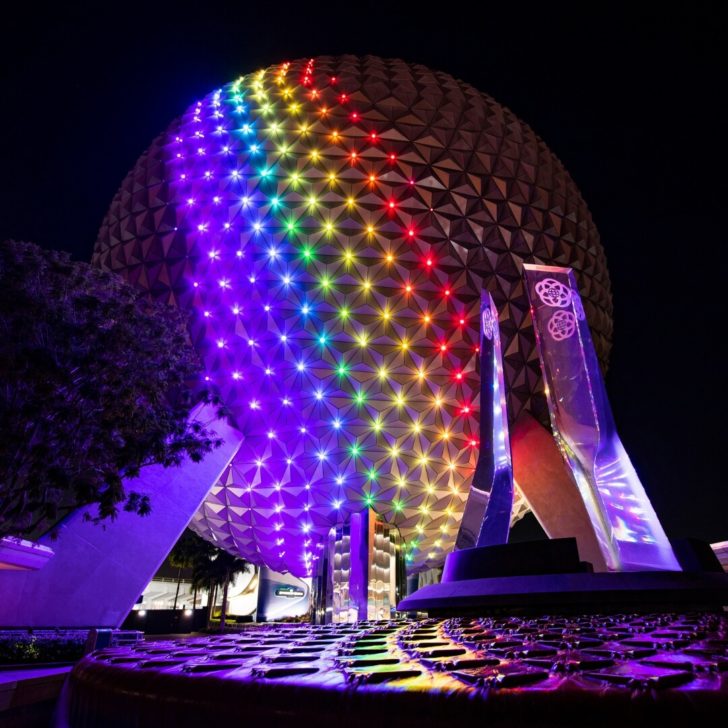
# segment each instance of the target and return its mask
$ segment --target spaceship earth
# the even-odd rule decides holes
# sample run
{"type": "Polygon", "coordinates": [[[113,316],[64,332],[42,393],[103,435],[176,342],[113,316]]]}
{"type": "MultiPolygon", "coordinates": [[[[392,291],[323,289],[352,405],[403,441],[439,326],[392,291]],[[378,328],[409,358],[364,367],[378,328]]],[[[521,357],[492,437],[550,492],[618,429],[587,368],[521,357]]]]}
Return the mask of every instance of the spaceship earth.
{"type": "Polygon", "coordinates": [[[118,273],[157,299],[189,311],[189,333],[204,365],[204,384],[220,394],[242,436],[240,447],[190,525],[203,536],[253,562],[300,576],[311,576],[326,533],[352,513],[368,507],[399,528],[411,569],[439,566],[454,543],[479,449],[490,445],[478,442],[478,314],[481,288],[490,290],[499,312],[510,421],[526,410],[544,419],[538,358],[520,271],[524,261],[573,267],[600,360],[606,366],[611,336],[611,298],[605,257],[587,206],[563,166],[529,127],[485,94],[448,75],[398,60],[340,55],[284,62],[238,78],[193,104],[155,140],[123,181],[100,228],[93,263],[118,273]]]}

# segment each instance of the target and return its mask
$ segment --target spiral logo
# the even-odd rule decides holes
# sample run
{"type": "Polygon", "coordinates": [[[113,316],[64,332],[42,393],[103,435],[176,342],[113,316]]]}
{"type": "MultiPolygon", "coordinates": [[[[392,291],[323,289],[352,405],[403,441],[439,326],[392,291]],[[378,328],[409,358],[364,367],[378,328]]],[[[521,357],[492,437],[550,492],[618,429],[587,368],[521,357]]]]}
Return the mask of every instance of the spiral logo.
{"type": "Polygon", "coordinates": [[[572,296],[571,288],[552,278],[545,278],[537,283],[535,287],[536,292],[543,303],[551,307],[565,308],[571,302],[572,296]]]}
{"type": "Polygon", "coordinates": [[[577,325],[577,320],[575,316],[571,311],[559,310],[554,313],[547,325],[548,331],[554,341],[562,341],[568,339],[575,333],[577,325]]]}
{"type": "Polygon", "coordinates": [[[495,322],[493,314],[490,309],[483,310],[482,318],[482,322],[483,334],[488,340],[492,340],[494,335],[495,322]]]}

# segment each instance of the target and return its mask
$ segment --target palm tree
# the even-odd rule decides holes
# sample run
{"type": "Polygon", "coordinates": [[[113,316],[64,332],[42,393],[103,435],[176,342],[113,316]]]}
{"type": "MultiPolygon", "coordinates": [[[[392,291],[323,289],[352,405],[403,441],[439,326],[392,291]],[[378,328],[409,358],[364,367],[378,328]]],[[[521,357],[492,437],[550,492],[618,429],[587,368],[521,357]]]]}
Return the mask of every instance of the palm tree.
{"type": "Polygon", "coordinates": [[[225,551],[220,550],[215,560],[220,570],[224,575],[220,629],[223,630],[226,625],[226,621],[227,599],[230,582],[234,581],[235,577],[250,570],[252,566],[248,562],[225,551]]]}
{"type": "Polygon", "coordinates": [[[212,545],[202,539],[204,546],[200,544],[192,565],[193,571],[193,588],[208,588],[208,628],[210,628],[217,591],[222,586],[222,606],[220,624],[220,629],[224,629],[226,622],[226,616],[227,598],[230,582],[239,574],[247,572],[251,569],[251,564],[244,560],[212,545]]]}
{"type": "Polygon", "coordinates": [[[208,544],[195,533],[189,529],[185,530],[174,546],[169,554],[168,558],[171,565],[178,568],[176,589],[173,607],[173,611],[176,611],[183,569],[188,569],[194,566],[195,560],[203,547],[201,543],[208,544]]]}

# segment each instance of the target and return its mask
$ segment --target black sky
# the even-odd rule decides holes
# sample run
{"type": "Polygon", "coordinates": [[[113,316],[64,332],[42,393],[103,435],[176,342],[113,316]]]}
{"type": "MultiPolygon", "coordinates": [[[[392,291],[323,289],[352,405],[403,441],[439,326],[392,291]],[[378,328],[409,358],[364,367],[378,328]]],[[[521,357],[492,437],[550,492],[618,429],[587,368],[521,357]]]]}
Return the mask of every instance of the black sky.
{"type": "Polygon", "coordinates": [[[725,423],[725,357],[720,344],[725,336],[726,234],[721,222],[726,194],[726,22],[718,3],[685,3],[680,10],[650,4],[582,3],[574,7],[552,3],[477,2],[475,11],[459,1],[441,2],[442,12],[428,14],[419,3],[306,3],[238,2],[228,6],[201,0],[196,3],[113,3],[100,12],[98,3],[48,10],[31,2],[0,19],[0,238],[13,237],[72,252],[79,259],[89,259],[100,221],[121,180],[154,137],[191,103],[239,74],[283,60],[329,53],[369,53],[420,62],[458,77],[489,93],[529,123],[566,165],[590,207],[608,256],[615,306],[615,342],[607,382],[619,430],[668,533],[674,537],[694,535],[713,541],[728,539],[727,434],[725,423]]]}

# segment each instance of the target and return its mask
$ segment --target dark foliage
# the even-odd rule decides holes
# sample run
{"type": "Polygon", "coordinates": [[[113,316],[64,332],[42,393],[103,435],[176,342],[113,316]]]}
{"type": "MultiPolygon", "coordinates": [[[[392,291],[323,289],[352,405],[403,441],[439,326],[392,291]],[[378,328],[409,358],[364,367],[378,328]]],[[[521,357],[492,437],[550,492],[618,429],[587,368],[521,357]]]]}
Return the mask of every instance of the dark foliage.
{"type": "Polygon", "coordinates": [[[44,250],[30,243],[8,241],[0,245],[0,494],[0,535],[29,533],[40,523],[51,524],[65,511],[81,506],[93,506],[87,516],[98,522],[118,515],[119,507],[145,516],[152,507],[147,495],[125,491],[122,479],[136,476],[146,464],[178,465],[185,456],[197,462],[220,442],[202,422],[189,420],[190,409],[200,401],[211,401],[207,393],[189,384],[198,380],[199,361],[189,341],[183,315],[174,308],[151,302],[119,277],[71,260],[68,254],[44,250]]]}
{"type": "Polygon", "coordinates": [[[13,636],[5,637],[0,634],[0,665],[38,663],[61,663],[74,662],[80,659],[83,654],[86,642],[85,636],[65,637],[61,636],[51,637],[40,637],[30,634],[23,637],[13,636]]]}

